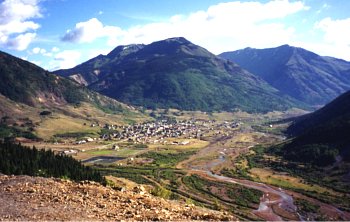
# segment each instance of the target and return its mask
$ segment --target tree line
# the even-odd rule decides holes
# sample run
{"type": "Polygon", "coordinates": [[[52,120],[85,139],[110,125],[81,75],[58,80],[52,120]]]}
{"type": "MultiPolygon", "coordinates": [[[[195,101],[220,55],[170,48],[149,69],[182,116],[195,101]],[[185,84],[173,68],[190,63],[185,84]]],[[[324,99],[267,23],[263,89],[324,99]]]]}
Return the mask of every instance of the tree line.
{"type": "Polygon", "coordinates": [[[66,178],[76,181],[87,180],[95,181],[104,184],[106,183],[105,178],[97,171],[80,163],[80,162],[69,156],[55,154],[53,151],[41,149],[39,151],[34,145],[32,149],[21,145],[9,142],[0,142],[0,173],[7,174],[37,176],[47,177],[66,178]]]}

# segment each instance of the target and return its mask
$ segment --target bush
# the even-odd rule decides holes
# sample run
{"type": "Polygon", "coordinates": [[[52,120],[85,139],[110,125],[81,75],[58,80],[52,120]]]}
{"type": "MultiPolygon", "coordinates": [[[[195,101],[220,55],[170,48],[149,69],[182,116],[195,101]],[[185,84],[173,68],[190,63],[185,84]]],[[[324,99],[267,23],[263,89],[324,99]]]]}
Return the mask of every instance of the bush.
{"type": "Polygon", "coordinates": [[[53,113],[49,111],[47,111],[46,110],[39,113],[41,114],[39,115],[44,116],[50,115],[53,113]]]}

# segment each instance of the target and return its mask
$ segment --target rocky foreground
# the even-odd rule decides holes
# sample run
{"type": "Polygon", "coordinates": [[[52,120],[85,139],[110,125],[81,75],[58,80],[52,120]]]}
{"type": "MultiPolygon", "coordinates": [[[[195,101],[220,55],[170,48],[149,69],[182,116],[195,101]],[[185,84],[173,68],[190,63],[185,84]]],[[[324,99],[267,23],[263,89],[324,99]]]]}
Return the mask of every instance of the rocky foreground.
{"type": "Polygon", "coordinates": [[[185,204],[173,201],[168,201],[151,195],[141,187],[136,187],[132,190],[118,191],[111,188],[102,186],[98,183],[87,181],[76,183],[59,179],[22,176],[12,176],[0,175],[0,220],[153,220],[226,220],[235,220],[234,217],[224,212],[214,211],[185,204]]]}

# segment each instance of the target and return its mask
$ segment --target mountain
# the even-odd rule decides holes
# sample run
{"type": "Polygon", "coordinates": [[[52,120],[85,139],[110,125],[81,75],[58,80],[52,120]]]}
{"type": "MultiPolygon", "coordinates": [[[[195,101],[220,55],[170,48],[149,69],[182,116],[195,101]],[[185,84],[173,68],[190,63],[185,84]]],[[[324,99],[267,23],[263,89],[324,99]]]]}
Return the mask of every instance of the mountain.
{"type": "Polygon", "coordinates": [[[297,160],[303,162],[309,162],[319,165],[327,165],[336,161],[336,157],[339,155],[342,159],[350,161],[350,139],[349,135],[350,131],[350,90],[340,96],[330,103],[321,109],[297,119],[288,129],[289,134],[296,136],[292,141],[283,148],[283,155],[288,159],[297,160]]]}
{"type": "Polygon", "coordinates": [[[67,79],[53,75],[39,67],[26,61],[17,58],[3,52],[0,52],[0,93],[14,101],[24,103],[28,105],[34,106],[38,104],[46,102],[57,103],[78,103],[85,98],[80,86],[67,79]]]}
{"type": "Polygon", "coordinates": [[[6,53],[0,51],[0,94],[14,101],[26,104],[30,106],[58,106],[66,104],[78,104],[82,102],[100,103],[104,103],[119,109],[121,104],[108,98],[91,91],[84,87],[70,80],[53,74],[29,62],[20,59],[6,53]]]}
{"type": "Polygon", "coordinates": [[[262,78],[274,87],[284,93],[296,99],[311,105],[322,105],[327,103],[346,91],[350,89],[350,62],[334,58],[320,56],[314,53],[301,48],[293,47],[286,44],[276,48],[260,49],[246,48],[241,50],[230,52],[226,52],[219,55],[220,57],[231,60],[250,72],[262,78]]]}
{"type": "Polygon", "coordinates": [[[102,124],[106,123],[115,124],[127,121],[136,120],[144,117],[132,107],[128,106],[108,97],[104,96],[85,87],[69,79],[55,75],[31,63],[0,51],[0,138],[11,136],[11,135],[29,138],[34,138],[38,136],[45,139],[49,139],[57,133],[68,132],[92,132],[89,126],[84,126],[83,123],[99,122],[102,124]]]}
{"type": "Polygon", "coordinates": [[[113,63],[118,64],[128,55],[136,52],[145,46],[141,44],[132,44],[134,45],[122,46],[118,46],[113,50],[106,56],[100,55],[81,64],[71,69],[64,69],[54,72],[62,76],[69,77],[79,83],[86,86],[91,84],[99,80],[101,71],[100,69],[103,69],[104,65],[113,63]]]}
{"type": "Polygon", "coordinates": [[[186,110],[202,110],[207,111],[240,109],[252,112],[265,112],[273,110],[284,110],[293,106],[301,106],[296,101],[283,95],[260,78],[244,70],[234,63],[219,58],[205,49],[194,44],[183,38],[179,37],[156,42],[146,45],[137,45],[119,46],[106,56],[101,55],[86,62],[70,70],[59,70],[54,73],[75,78],[78,74],[80,79],[84,79],[89,88],[128,104],[153,108],[174,108],[186,110]]]}

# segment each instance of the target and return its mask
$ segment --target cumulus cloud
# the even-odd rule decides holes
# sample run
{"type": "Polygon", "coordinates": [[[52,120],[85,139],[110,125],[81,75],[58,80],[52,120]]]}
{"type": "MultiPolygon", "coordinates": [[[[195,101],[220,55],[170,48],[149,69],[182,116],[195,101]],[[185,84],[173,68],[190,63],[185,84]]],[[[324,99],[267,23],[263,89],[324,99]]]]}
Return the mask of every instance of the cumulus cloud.
{"type": "Polygon", "coordinates": [[[17,50],[22,51],[26,49],[27,49],[28,46],[33,40],[36,36],[36,34],[34,33],[26,33],[24,34],[20,34],[13,38],[7,39],[6,43],[5,43],[8,48],[16,49],[17,50]]]}
{"type": "Polygon", "coordinates": [[[345,19],[341,20],[334,20],[330,18],[326,18],[315,24],[316,28],[321,30],[325,33],[324,38],[326,41],[331,43],[343,45],[350,45],[349,38],[350,40],[350,18],[345,19]]]}
{"type": "Polygon", "coordinates": [[[325,42],[321,48],[328,52],[326,55],[344,58],[349,61],[350,61],[350,18],[334,20],[328,17],[323,19],[315,24],[315,30],[321,30],[324,34],[324,42],[325,42]]]}
{"type": "Polygon", "coordinates": [[[13,49],[20,50],[25,50],[35,37],[37,35],[34,31],[38,29],[41,25],[29,20],[31,19],[41,17],[39,4],[39,0],[5,0],[0,3],[0,45],[13,49]]]}
{"type": "Polygon", "coordinates": [[[40,47],[36,47],[32,49],[32,51],[34,54],[38,54],[42,52],[46,52],[46,50],[44,49],[38,48],[40,47]]]}
{"type": "Polygon", "coordinates": [[[38,47],[36,47],[32,49],[31,52],[31,53],[35,54],[39,54],[47,57],[52,57],[53,55],[53,53],[55,53],[59,51],[59,48],[55,47],[52,48],[51,51],[47,51],[46,49],[38,47]]]}
{"type": "Polygon", "coordinates": [[[104,37],[108,37],[108,45],[113,46],[124,44],[137,43],[149,43],[154,41],[176,36],[183,36],[194,42],[207,48],[212,52],[217,53],[231,49],[237,49],[243,46],[262,47],[274,46],[288,42],[293,37],[295,30],[291,27],[285,26],[279,19],[304,10],[308,10],[308,7],[302,1],[274,0],[266,3],[256,2],[242,2],[238,1],[218,4],[210,7],[204,11],[199,11],[186,15],[176,15],[163,22],[155,22],[143,25],[135,26],[124,30],[115,26],[104,26],[98,19],[94,18],[84,22],[78,23],[73,30],[68,30],[62,40],[73,42],[91,42],[98,38],[104,37]]]}
{"type": "Polygon", "coordinates": [[[104,26],[98,19],[94,18],[87,20],[89,21],[77,23],[74,29],[72,30],[68,30],[66,33],[62,38],[63,41],[71,42],[88,43],[92,42],[96,39],[98,38],[105,37],[113,38],[121,34],[121,30],[119,27],[111,26],[104,26]]]}
{"type": "Polygon", "coordinates": [[[57,47],[53,47],[51,50],[51,52],[59,52],[61,50],[57,47]]]}
{"type": "Polygon", "coordinates": [[[205,11],[198,11],[187,16],[181,15],[177,15],[171,18],[169,22],[163,23],[155,23],[130,29],[124,39],[124,41],[131,39],[136,42],[140,40],[152,41],[155,37],[159,39],[182,35],[199,44],[205,46],[210,50],[216,53],[226,51],[228,47],[235,48],[240,48],[248,45],[253,47],[270,46],[278,44],[283,44],[293,37],[294,29],[286,26],[277,20],[300,11],[309,9],[301,2],[291,2],[284,0],[279,0],[266,3],[254,2],[231,2],[218,4],[210,7],[205,11]]]}
{"type": "Polygon", "coordinates": [[[55,59],[55,63],[50,65],[54,65],[53,70],[56,69],[62,69],[71,68],[75,66],[78,62],[81,56],[81,53],[77,51],[73,50],[64,50],[64,51],[57,53],[54,58],[55,59]]]}

